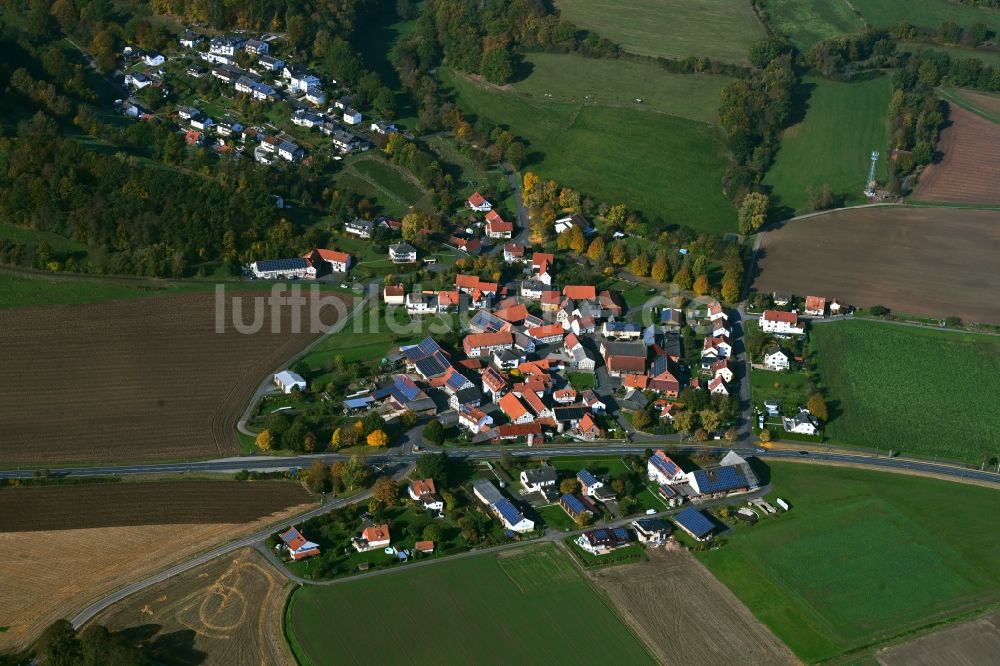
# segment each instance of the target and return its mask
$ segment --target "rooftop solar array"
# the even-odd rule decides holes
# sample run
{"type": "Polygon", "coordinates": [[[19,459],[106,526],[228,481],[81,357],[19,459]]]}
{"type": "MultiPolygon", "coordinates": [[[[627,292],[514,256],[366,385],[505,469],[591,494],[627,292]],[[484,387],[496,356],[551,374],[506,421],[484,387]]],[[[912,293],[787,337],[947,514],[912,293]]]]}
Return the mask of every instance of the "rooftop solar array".
{"type": "Polygon", "coordinates": [[[495,503],[494,506],[495,510],[508,525],[514,525],[518,523],[523,519],[523,515],[517,510],[509,500],[505,499],[502,499],[495,503]]]}
{"type": "Polygon", "coordinates": [[[431,355],[415,359],[414,364],[418,372],[425,378],[432,378],[441,376],[447,371],[450,365],[441,352],[436,352],[431,355]]]}
{"type": "Polygon", "coordinates": [[[653,362],[651,366],[650,373],[651,376],[656,376],[668,371],[668,358],[664,356],[658,356],[653,362]]]}
{"type": "Polygon", "coordinates": [[[373,398],[369,396],[359,398],[347,399],[343,401],[343,405],[349,409],[359,409],[368,406],[373,402],[373,398]]]}
{"type": "Polygon", "coordinates": [[[699,511],[691,506],[678,513],[674,518],[675,522],[689,532],[699,538],[711,532],[714,528],[713,523],[699,511]]]}
{"type": "Polygon", "coordinates": [[[698,470],[693,474],[698,488],[702,493],[712,493],[725,492],[748,487],[748,483],[741,469],[735,466],[726,466],[708,470],[698,470]]]}
{"type": "Polygon", "coordinates": [[[503,499],[503,496],[493,483],[485,479],[480,479],[473,482],[473,488],[484,501],[491,505],[496,503],[503,499]]]}
{"type": "Polygon", "coordinates": [[[567,493],[562,496],[561,500],[564,506],[569,509],[572,513],[579,514],[587,510],[581,501],[574,494],[567,493]]]}
{"type": "Polygon", "coordinates": [[[291,258],[287,259],[261,260],[256,262],[258,271],[265,272],[287,270],[301,270],[308,267],[308,262],[303,258],[291,258]]]}
{"type": "Polygon", "coordinates": [[[577,475],[577,479],[585,486],[591,486],[597,483],[596,477],[587,469],[582,469],[577,475]]]}
{"type": "Polygon", "coordinates": [[[659,487],[659,491],[662,495],[668,499],[671,499],[677,496],[677,492],[669,485],[664,484],[659,487]]]}
{"type": "Polygon", "coordinates": [[[476,314],[470,321],[469,325],[470,329],[477,330],[481,330],[484,332],[498,332],[503,329],[506,323],[491,313],[484,310],[480,310],[476,314]]]}
{"type": "Polygon", "coordinates": [[[454,391],[458,391],[469,383],[469,380],[461,374],[456,371],[451,373],[446,383],[447,387],[454,391]]]}
{"type": "Polygon", "coordinates": [[[622,527],[617,527],[612,529],[612,533],[617,540],[622,542],[627,541],[631,538],[627,529],[622,527]]]}
{"type": "Polygon", "coordinates": [[[394,389],[403,400],[403,402],[411,401],[416,399],[420,396],[421,390],[411,379],[403,375],[396,375],[394,378],[394,389]]]}
{"type": "Polygon", "coordinates": [[[650,460],[656,468],[663,472],[668,476],[673,477],[684,473],[683,472],[676,463],[666,456],[654,455],[650,460]]]}

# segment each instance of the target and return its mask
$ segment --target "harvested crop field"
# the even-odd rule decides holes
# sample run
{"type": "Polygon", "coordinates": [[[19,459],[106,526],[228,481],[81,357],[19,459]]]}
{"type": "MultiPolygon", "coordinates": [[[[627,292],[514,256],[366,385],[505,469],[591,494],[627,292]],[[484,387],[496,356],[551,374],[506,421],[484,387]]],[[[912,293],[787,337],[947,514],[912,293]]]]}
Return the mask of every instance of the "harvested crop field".
{"type": "Polygon", "coordinates": [[[285,599],[293,584],[281,575],[255,550],[244,548],[128,597],[99,614],[94,621],[144,647],[144,652],[159,664],[252,664],[271,665],[295,663],[282,631],[282,615],[285,599]]]}
{"type": "Polygon", "coordinates": [[[900,646],[885,650],[876,654],[877,661],[884,666],[945,666],[985,664],[994,662],[1000,651],[1000,613],[994,613],[956,625],[910,641],[900,646]]]}
{"type": "Polygon", "coordinates": [[[140,525],[207,523],[243,523],[267,516],[276,511],[311,502],[312,498],[300,484],[288,481],[241,482],[234,481],[167,481],[153,482],[10,488],[0,490],[0,532],[43,531],[140,525]]]}
{"type": "Polygon", "coordinates": [[[939,317],[957,316],[967,321],[1000,324],[1000,303],[995,296],[1000,288],[1000,272],[994,269],[1000,252],[1000,211],[927,208],[879,207],[846,210],[789,222],[777,230],[767,232],[762,241],[753,287],[759,292],[786,291],[798,294],[824,295],[861,308],[879,304],[909,314],[939,317]]]}
{"type": "Polygon", "coordinates": [[[921,176],[913,197],[918,200],[988,204],[1000,204],[1000,187],[997,183],[997,175],[1000,171],[1000,125],[954,104],[949,104],[949,115],[950,123],[942,132],[938,148],[942,155],[940,162],[930,165],[921,176]]]}
{"type": "MultiPolygon", "coordinates": [[[[0,532],[0,578],[5,582],[0,588],[0,625],[10,628],[0,634],[0,652],[24,648],[52,621],[73,616],[87,605],[124,586],[147,577],[220,544],[282,521],[314,506],[312,502],[288,508],[275,507],[275,513],[250,523],[188,523],[71,529],[25,532],[0,532]],[[38,557],[39,543],[52,556],[38,557]]],[[[75,504],[75,514],[80,515],[95,507],[75,504]]]]}
{"type": "MultiPolygon", "coordinates": [[[[5,352],[5,376],[18,379],[0,385],[0,403],[18,408],[5,410],[4,439],[0,464],[160,460],[232,455],[240,451],[233,427],[258,383],[315,338],[306,313],[299,332],[292,332],[292,308],[285,306],[274,319],[270,307],[262,307],[261,332],[241,335],[231,323],[235,303],[241,303],[243,321],[254,322],[255,304],[243,294],[224,299],[224,332],[216,333],[216,297],[210,293],[77,305],[23,308],[2,311],[0,346],[5,352]]],[[[338,306],[326,306],[322,319],[327,325],[336,321],[338,306]]],[[[344,304],[342,297],[325,293],[332,303],[344,304]]]]}
{"type": "Polygon", "coordinates": [[[648,562],[607,568],[586,574],[594,584],[606,594],[626,622],[644,641],[661,663],[703,665],[730,663],[771,665],[796,663],[794,656],[732,593],[687,552],[650,549],[648,562]]]}

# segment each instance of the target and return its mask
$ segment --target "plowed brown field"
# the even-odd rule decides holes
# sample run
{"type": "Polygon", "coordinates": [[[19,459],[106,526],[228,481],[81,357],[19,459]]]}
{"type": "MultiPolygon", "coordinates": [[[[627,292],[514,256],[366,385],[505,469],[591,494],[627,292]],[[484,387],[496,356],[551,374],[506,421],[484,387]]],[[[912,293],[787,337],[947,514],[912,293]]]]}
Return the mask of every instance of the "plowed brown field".
{"type": "Polygon", "coordinates": [[[724,586],[687,552],[649,549],[649,561],[597,570],[585,573],[610,599],[628,625],[640,636],[660,663],[713,666],[720,664],[767,665],[798,663],[787,648],[724,586]]]}
{"type": "Polygon", "coordinates": [[[312,498],[300,484],[289,481],[269,481],[249,482],[197,480],[106,484],[8,488],[0,490],[0,532],[44,531],[117,526],[198,523],[237,523],[248,522],[268,515],[277,510],[310,502],[312,498]]]}
{"type": "MultiPolygon", "coordinates": [[[[0,383],[0,403],[3,407],[3,441],[0,445],[0,464],[164,460],[232,455],[240,451],[234,432],[235,422],[259,382],[312,340],[307,317],[300,332],[292,332],[290,307],[281,310],[278,332],[272,332],[271,308],[266,308],[261,333],[241,334],[230,324],[217,334],[214,294],[208,293],[91,304],[0,310],[0,347],[3,351],[4,382],[0,383]]],[[[251,320],[252,304],[245,300],[249,293],[242,291],[244,320],[251,320]]],[[[324,310],[324,323],[336,320],[336,307],[324,310]]],[[[232,308],[232,299],[226,301],[227,316],[232,308]]]]}
{"type": "Polygon", "coordinates": [[[914,195],[916,200],[992,204],[1000,204],[1000,125],[951,103],[949,113],[951,124],[942,131],[938,149],[943,156],[940,162],[929,166],[922,174],[914,195]]]}
{"type": "Polygon", "coordinates": [[[94,621],[144,646],[145,652],[160,664],[258,664],[266,666],[295,663],[282,631],[284,602],[293,584],[273,569],[260,554],[248,547],[149,588],[117,603],[98,615],[94,621]]]}
{"type": "MultiPolygon", "coordinates": [[[[0,626],[9,628],[0,634],[0,653],[25,648],[54,619],[70,618],[89,604],[115,590],[163,570],[194,555],[273,524],[284,525],[284,521],[315,506],[312,500],[301,501],[302,495],[290,483],[282,496],[271,497],[270,508],[259,502],[256,507],[257,518],[248,522],[196,522],[201,517],[195,514],[188,521],[171,524],[136,524],[130,517],[149,509],[152,521],[165,521],[163,511],[148,504],[157,494],[142,489],[146,484],[135,483],[112,487],[133,490],[132,496],[95,497],[108,491],[109,486],[77,486],[62,488],[15,488],[0,491],[0,498],[15,497],[16,506],[1,506],[0,514],[30,506],[30,497],[19,493],[50,495],[49,490],[70,491],[58,507],[46,503],[46,510],[60,511],[88,526],[89,514],[110,515],[117,509],[129,526],[93,527],[39,531],[0,532],[0,626]],[[103,507],[93,502],[119,502],[114,508],[103,507]]],[[[266,483],[228,482],[226,488],[194,481],[166,483],[179,501],[168,517],[176,521],[196,502],[229,505],[231,497],[246,499],[246,492],[260,491],[266,495],[275,495],[266,483]]]]}
{"type": "Polygon", "coordinates": [[[761,245],[753,287],[760,292],[783,291],[801,295],[820,295],[859,307],[882,305],[904,313],[936,317],[959,316],[965,321],[1000,324],[1000,272],[996,269],[1000,248],[1000,212],[934,208],[881,207],[846,210],[793,221],[765,234],[761,245]]]}

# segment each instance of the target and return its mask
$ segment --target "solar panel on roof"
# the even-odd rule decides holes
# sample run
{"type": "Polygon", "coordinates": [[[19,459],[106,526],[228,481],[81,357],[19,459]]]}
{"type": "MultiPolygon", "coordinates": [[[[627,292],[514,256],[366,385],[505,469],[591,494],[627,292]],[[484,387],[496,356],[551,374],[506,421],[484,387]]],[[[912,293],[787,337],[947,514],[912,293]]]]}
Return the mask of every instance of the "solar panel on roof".
{"type": "Polygon", "coordinates": [[[675,476],[682,473],[682,471],[670,458],[657,455],[650,459],[656,467],[669,476],[675,476]]]}
{"type": "Polygon", "coordinates": [[[432,337],[427,337],[417,345],[418,349],[424,354],[430,356],[441,349],[437,342],[432,337]]]}
{"type": "Polygon", "coordinates": [[[516,509],[510,501],[506,499],[502,499],[494,505],[496,511],[504,520],[508,525],[514,525],[521,521],[523,518],[522,514],[516,509]]]}
{"type": "Polygon", "coordinates": [[[453,390],[459,390],[469,382],[464,376],[457,372],[453,372],[446,382],[447,386],[453,390]]]}
{"type": "Polygon", "coordinates": [[[585,469],[579,472],[577,476],[578,480],[584,485],[589,487],[595,484],[597,480],[592,473],[585,469]]]}
{"type": "Polygon", "coordinates": [[[568,493],[563,495],[561,499],[566,507],[573,513],[582,513],[586,510],[582,502],[574,495],[568,493]]]}
{"type": "Polygon", "coordinates": [[[668,366],[668,361],[667,357],[659,356],[653,362],[650,374],[655,376],[661,374],[667,370],[668,366]]]}
{"type": "Polygon", "coordinates": [[[692,507],[688,507],[679,513],[674,518],[675,522],[683,527],[697,537],[700,537],[711,532],[714,528],[713,523],[700,512],[692,507]]]}
{"type": "Polygon", "coordinates": [[[699,470],[694,474],[699,490],[704,493],[724,492],[746,487],[748,483],[741,469],[734,466],[727,466],[708,470],[699,470]]]}
{"type": "Polygon", "coordinates": [[[675,490],[671,486],[664,484],[659,487],[659,492],[663,495],[668,499],[674,498],[677,494],[675,490]]]}
{"type": "Polygon", "coordinates": [[[629,540],[629,534],[627,529],[620,527],[616,528],[613,528],[613,533],[616,539],[620,541],[625,541],[629,540]]]}
{"type": "Polygon", "coordinates": [[[299,270],[307,268],[308,264],[304,258],[293,258],[289,259],[261,260],[257,262],[257,267],[259,271],[265,272],[269,271],[292,270],[299,270]]]}
{"type": "Polygon", "coordinates": [[[410,401],[414,400],[419,396],[420,390],[412,380],[404,376],[397,376],[394,380],[395,387],[399,393],[404,399],[404,401],[410,401]]]}

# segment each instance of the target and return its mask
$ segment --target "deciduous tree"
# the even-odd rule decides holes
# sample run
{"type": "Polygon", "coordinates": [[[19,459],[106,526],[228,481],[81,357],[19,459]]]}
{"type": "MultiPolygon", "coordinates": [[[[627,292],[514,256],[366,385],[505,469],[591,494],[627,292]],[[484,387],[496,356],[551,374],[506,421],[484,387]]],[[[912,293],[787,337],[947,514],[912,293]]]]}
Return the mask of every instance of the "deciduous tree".
{"type": "Polygon", "coordinates": [[[367,436],[367,444],[371,447],[379,448],[387,446],[389,442],[389,438],[386,432],[380,429],[372,432],[367,436]]]}
{"type": "Polygon", "coordinates": [[[750,192],[744,198],[740,205],[738,215],[739,229],[741,234],[749,234],[754,233],[762,227],[766,219],[769,206],[769,200],[767,196],[762,193],[756,192],[750,192]]]}
{"type": "Polygon", "coordinates": [[[721,417],[719,413],[713,410],[704,410],[699,413],[699,418],[704,428],[710,432],[715,432],[721,424],[721,417]]]}
{"type": "Polygon", "coordinates": [[[561,481],[559,487],[561,493],[565,494],[568,493],[576,493],[579,489],[579,485],[578,481],[574,478],[566,478],[561,481]]]}
{"type": "Polygon", "coordinates": [[[693,283],[693,279],[690,271],[685,264],[677,273],[674,277],[673,281],[680,289],[685,290],[691,289],[693,283]]]}
{"type": "Polygon", "coordinates": [[[255,443],[258,448],[265,451],[271,450],[274,443],[274,439],[269,430],[263,430],[256,436],[255,443]]]}
{"type": "Polygon", "coordinates": [[[372,497],[385,506],[392,507],[396,505],[399,497],[399,486],[389,477],[380,477],[375,482],[372,489],[372,497]]]}
{"type": "Polygon", "coordinates": [[[605,243],[602,237],[596,237],[590,244],[587,251],[587,256],[591,261],[598,262],[603,259],[605,250],[605,243]]]}
{"type": "Polygon", "coordinates": [[[658,255],[651,268],[650,275],[656,282],[665,283],[669,280],[669,263],[665,255],[659,254],[658,255]]]}
{"type": "Polygon", "coordinates": [[[808,398],[806,406],[811,415],[824,422],[828,421],[828,408],[822,394],[818,392],[814,392],[808,398]]]}
{"type": "Polygon", "coordinates": [[[619,242],[612,245],[610,257],[612,264],[616,266],[624,266],[628,261],[628,253],[624,243],[619,242]]]}
{"type": "Polygon", "coordinates": [[[707,275],[701,275],[694,281],[693,288],[696,294],[703,295],[709,293],[711,287],[707,275]]]}

